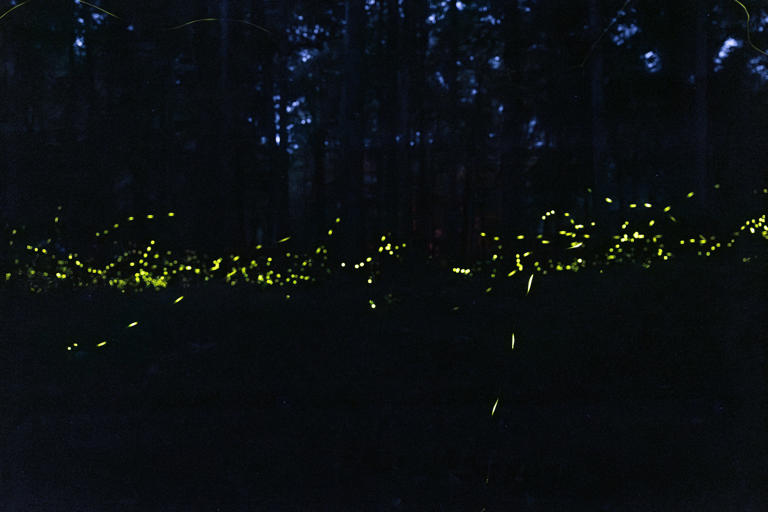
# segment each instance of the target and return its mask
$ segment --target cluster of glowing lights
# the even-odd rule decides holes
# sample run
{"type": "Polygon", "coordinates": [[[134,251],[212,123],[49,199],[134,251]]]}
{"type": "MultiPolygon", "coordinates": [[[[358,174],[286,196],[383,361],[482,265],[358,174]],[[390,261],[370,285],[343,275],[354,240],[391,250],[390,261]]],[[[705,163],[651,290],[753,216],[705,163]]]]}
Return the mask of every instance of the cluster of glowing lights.
{"type": "MultiPolygon", "coordinates": [[[[315,282],[319,277],[330,274],[327,245],[320,243],[310,254],[300,254],[289,250],[279,251],[279,247],[287,245],[292,236],[284,236],[267,249],[258,244],[248,257],[241,254],[230,254],[207,260],[192,249],[178,255],[169,250],[161,251],[154,239],[142,244],[129,243],[129,248],[112,256],[105,264],[99,264],[74,252],[65,253],[51,238],[37,244],[25,243],[25,252],[16,254],[9,269],[5,270],[5,282],[14,279],[26,280],[30,292],[38,293],[56,286],[57,281],[67,280],[67,286],[74,288],[82,287],[105,286],[127,292],[166,288],[172,284],[188,285],[196,281],[220,280],[232,286],[240,284],[256,284],[262,286],[291,286],[315,282]]],[[[113,223],[111,229],[98,230],[94,236],[103,243],[107,237],[116,235],[122,226],[134,224],[143,219],[150,223],[161,217],[176,217],[174,211],[162,216],[150,213],[142,216],[129,216],[124,223],[113,223]]],[[[399,251],[407,244],[393,242],[383,235],[381,246],[377,249],[381,256],[401,257],[399,251]]],[[[9,247],[18,247],[20,230],[10,230],[9,247]]],[[[373,256],[355,264],[355,269],[360,269],[373,262],[373,256]]],[[[59,224],[60,215],[55,215],[54,223],[59,224]]],[[[333,229],[328,229],[329,238],[333,235],[333,229]]],[[[335,225],[342,221],[336,217],[335,225]]]]}
{"type": "MultiPolygon", "coordinates": [[[[5,272],[5,280],[27,278],[31,292],[40,292],[53,281],[66,281],[72,287],[104,285],[126,291],[167,288],[172,282],[191,283],[195,278],[204,282],[220,279],[232,286],[239,284],[256,284],[264,286],[287,286],[316,281],[319,275],[331,273],[327,246],[321,243],[309,255],[289,251],[258,255],[263,246],[255,246],[256,254],[248,258],[234,253],[205,261],[192,250],[178,256],[169,251],[160,251],[155,240],[150,240],[146,245],[125,250],[103,266],[98,266],[75,253],[57,254],[48,238],[45,244],[23,244],[30,258],[14,257],[15,269],[5,272]]],[[[475,277],[488,267],[491,279],[503,274],[510,278],[526,270],[546,274],[550,271],[577,271],[587,267],[604,267],[614,263],[633,262],[648,267],[655,261],[665,261],[675,257],[671,248],[696,247],[696,255],[709,256],[725,247],[732,247],[740,236],[753,235],[768,237],[765,215],[749,219],[736,230],[728,240],[717,240],[714,235],[697,234],[680,238],[674,243],[665,243],[666,236],[657,230],[666,223],[678,221],[670,213],[672,207],[666,206],[659,211],[663,219],[624,220],[610,246],[588,258],[585,251],[590,243],[595,222],[577,222],[569,212],[561,213],[569,228],[560,229],[547,238],[541,233],[534,235],[519,234],[513,238],[517,245],[528,240],[551,246],[576,253],[572,258],[536,258],[536,245],[514,252],[510,260],[506,257],[500,237],[481,232],[480,237],[493,240],[487,260],[472,266],[454,266],[451,272],[468,277],[475,277]]],[[[383,234],[375,254],[349,264],[341,260],[337,268],[369,271],[367,266],[376,268],[378,255],[399,257],[399,252],[406,244],[398,244],[383,234]]],[[[12,248],[17,242],[18,230],[13,228],[8,244],[12,248]]],[[[550,210],[540,217],[545,220],[556,220],[556,210],[550,210]]],[[[276,242],[276,248],[291,240],[287,235],[276,242]]],[[[105,238],[111,231],[103,229],[96,234],[105,238]]],[[[641,205],[650,211],[654,206],[646,201],[641,205]]],[[[127,223],[135,222],[137,217],[127,217],[127,223]]],[[[147,221],[157,217],[153,214],[146,214],[147,221]]],[[[368,276],[367,283],[373,285],[374,277],[368,276]]],[[[167,217],[175,217],[174,212],[168,212],[167,217]]],[[[115,223],[112,228],[119,229],[120,223],[115,223]]],[[[629,208],[637,207],[637,203],[630,203],[629,208]]],[[[53,221],[60,222],[58,214],[53,221]]]]}
{"type": "MultiPolygon", "coordinates": [[[[382,273],[382,258],[393,258],[399,261],[406,243],[397,243],[390,234],[382,235],[372,254],[352,262],[330,262],[328,244],[320,243],[305,254],[290,250],[291,236],[284,236],[267,248],[257,244],[249,254],[230,254],[207,258],[190,249],[179,255],[169,250],[163,251],[156,240],[128,244],[128,248],[100,265],[76,252],[66,252],[50,238],[38,243],[20,240],[23,230],[9,229],[8,247],[14,251],[4,273],[5,281],[17,280],[26,283],[30,291],[36,293],[58,286],[73,288],[103,286],[117,289],[124,293],[163,289],[173,285],[189,286],[195,282],[221,281],[231,286],[246,285],[289,287],[312,283],[337,271],[361,273],[365,283],[373,287],[382,273]]],[[[707,257],[735,245],[739,238],[756,237],[768,240],[768,225],[765,214],[748,219],[722,241],[713,235],[694,233],[674,239],[665,229],[677,225],[679,220],[671,214],[672,206],[656,207],[649,202],[627,204],[628,209],[646,211],[648,216],[623,220],[606,244],[599,245],[594,230],[597,226],[595,221],[578,220],[571,213],[548,210],[541,216],[542,223],[537,234],[524,233],[513,235],[506,251],[501,236],[482,232],[478,234],[486,242],[487,257],[473,265],[452,267],[451,272],[467,278],[528,277],[524,295],[530,294],[535,273],[545,275],[549,272],[577,271],[590,267],[601,270],[613,264],[634,263],[648,268],[655,262],[669,260],[682,250],[689,250],[699,256],[707,257]]],[[[127,217],[124,223],[114,222],[110,228],[97,231],[94,236],[101,240],[119,233],[122,226],[135,224],[140,220],[154,222],[160,218],[175,218],[174,211],[163,215],[149,214],[127,217]]],[[[380,297],[368,298],[368,310],[376,310],[378,301],[390,305],[399,302],[390,292],[380,297]]],[[[93,343],[97,349],[107,346],[110,339],[102,338],[93,343]]],[[[73,342],[66,347],[68,351],[77,351],[81,345],[73,342]]],[[[62,219],[60,206],[53,221],[57,226],[62,219]]],[[[125,328],[135,328],[141,324],[136,319],[125,328]]],[[[511,337],[511,349],[515,348],[515,333],[511,337]]],[[[334,236],[334,229],[327,229],[329,239],[334,236]]],[[[185,296],[179,296],[172,302],[177,305],[185,296]]],[[[484,292],[491,293],[495,287],[488,285],[484,292]]],[[[753,257],[742,257],[744,263],[750,262],[753,257]]],[[[695,194],[691,192],[684,197],[691,199],[695,194]]],[[[613,203],[613,198],[605,198],[607,203],[613,203]]],[[[290,300],[291,294],[286,292],[285,299],[290,300]]],[[[336,217],[335,226],[342,220],[336,217]]]]}
{"type": "MultiPolygon", "coordinates": [[[[622,263],[633,263],[648,268],[658,261],[668,261],[674,257],[673,248],[679,251],[695,244],[697,256],[710,256],[723,247],[732,247],[739,236],[747,234],[768,238],[765,215],[748,220],[732,233],[729,240],[719,240],[713,235],[695,234],[672,241],[669,232],[674,232],[679,220],[671,213],[672,206],[659,207],[647,201],[627,204],[629,211],[639,209],[645,212],[638,218],[623,220],[607,246],[603,243],[597,243],[594,229],[598,227],[595,221],[576,221],[575,216],[568,212],[558,215],[555,210],[548,210],[541,215],[542,224],[537,235],[519,234],[512,237],[515,247],[513,268],[503,264],[502,243],[488,249],[488,258],[471,267],[452,267],[454,273],[472,277],[488,274],[492,279],[503,273],[510,278],[527,270],[544,274],[554,271],[577,271],[590,267],[602,270],[610,265],[622,263]],[[554,257],[531,256],[542,253],[537,244],[556,249],[554,257]],[[565,259],[566,251],[573,251],[575,255],[565,259]],[[534,241],[526,246],[520,246],[526,241],[534,241]]],[[[500,242],[500,237],[481,232],[479,237],[500,242]]],[[[754,189],[754,193],[768,194],[768,189],[754,189]]],[[[695,192],[685,194],[685,199],[694,198],[695,192]]],[[[613,198],[605,197],[606,203],[616,203],[613,198]]]]}

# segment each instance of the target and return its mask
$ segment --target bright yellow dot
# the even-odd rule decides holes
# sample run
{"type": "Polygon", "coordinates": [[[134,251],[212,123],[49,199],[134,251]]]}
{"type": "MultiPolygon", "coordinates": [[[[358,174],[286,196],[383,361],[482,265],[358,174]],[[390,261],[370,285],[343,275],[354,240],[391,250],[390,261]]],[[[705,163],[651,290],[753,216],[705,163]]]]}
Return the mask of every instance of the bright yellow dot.
{"type": "Polygon", "coordinates": [[[100,342],[97,346],[97,347],[101,347],[105,345],[106,345],[107,342],[105,341],[100,342]]]}
{"type": "Polygon", "coordinates": [[[610,197],[606,197],[605,200],[608,203],[612,203],[613,201],[610,197]]]}
{"type": "Polygon", "coordinates": [[[689,198],[693,197],[694,196],[694,192],[689,192],[686,197],[689,198]]]}
{"type": "Polygon", "coordinates": [[[175,213],[173,212],[169,212],[168,215],[170,217],[174,217],[175,215],[175,213]]]}
{"type": "Polygon", "coordinates": [[[174,304],[178,303],[183,300],[184,296],[179,296],[174,302],[174,304]]]}

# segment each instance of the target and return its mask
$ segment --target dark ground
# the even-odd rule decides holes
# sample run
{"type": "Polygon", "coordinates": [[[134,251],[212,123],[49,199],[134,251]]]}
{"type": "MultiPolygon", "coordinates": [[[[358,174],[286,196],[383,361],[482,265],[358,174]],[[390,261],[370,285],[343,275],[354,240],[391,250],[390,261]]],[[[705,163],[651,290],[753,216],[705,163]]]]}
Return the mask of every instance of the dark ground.
{"type": "Polygon", "coordinates": [[[371,291],[360,285],[339,282],[291,292],[291,302],[279,299],[286,292],[214,288],[87,299],[84,292],[26,296],[2,290],[0,393],[0,508],[7,511],[382,510],[755,511],[766,510],[766,320],[768,313],[765,261],[749,263],[716,259],[672,263],[647,271],[628,267],[612,269],[602,276],[592,272],[535,276],[530,296],[525,296],[525,279],[510,280],[485,295],[485,284],[441,274],[394,273],[371,291]],[[78,338],[83,345],[108,333],[107,347],[74,356],[64,348],[78,338]],[[389,290],[399,302],[388,306],[380,297],[389,290]],[[367,306],[372,296],[379,297],[375,312],[367,306]],[[141,324],[134,329],[120,329],[135,319],[141,324]],[[501,400],[493,418],[490,411],[497,397],[501,400]],[[181,293],[186,297],[180,304],[170,304],[181,293]]]}

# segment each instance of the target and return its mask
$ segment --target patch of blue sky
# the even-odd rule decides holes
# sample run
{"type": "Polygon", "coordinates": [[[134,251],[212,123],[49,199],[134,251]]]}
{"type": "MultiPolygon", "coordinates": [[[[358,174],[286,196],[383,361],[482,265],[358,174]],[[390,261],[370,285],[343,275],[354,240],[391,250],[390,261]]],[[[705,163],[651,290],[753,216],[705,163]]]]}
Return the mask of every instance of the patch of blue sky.
{"type": "Polygon", "coordinates": [[[305,101],[305,97],[303,96],[302,96],[293,101],[289,104],[286,107],[286,112],[290,113],[294,111],[296,109],[305,101]]]}
{"type": "Polygon", "coordinates": [[[761,82],[768,82],[768,67],[765,62],[765,57],[761,56],[757,56],[750,59],[748,63],[748,67],[752,74],[753,74],[760,78],[761,82]]]}
{"type": "Polygon", "coordinates": [[[448,88],[445,80],[441,72],[437,71],[435,74],[435,77],[438,82],[440,86],[447,89],[448,88]]]}
{"type": "Polygon", "coordinates": [[[662,68],[662,62],[660,56],[656,52],[651,50],[644,53],[642,57],[644,63],[647,71],[651,73],[655,73],[659,72],[662,68]]]}
{"type": "Polygon", "coordinates": [[[611,36],[614,43],[618,46],[622,45],[636,34],[639,32],[639,27],[632,23],[628,24],[620,23],[615,27],[615,33],[611,36]]]}
{"type": "Polygon", "coordinates": [[[545,142],[545,135],[543,131],[537,128],[538,122],[537,118],[533,117],[529,122],[527,128],[527,132],[529,140],[529,148],[540,148],[544,146],[545,142]]]}
{"type": "Polygon", "coordinates": [[[722,70],[725,61],[730,54],[734,48],[738,48],[742,46],[742,42],[732,37],[728,37],[723,43],[720,48],[717,55],[714,59],[714,71],[718,71],[722,70]]]}
{"type": "Polygon", "coordinates": [[[758,19],[759,19],[759,23],[755,26],[754,31],[757,32],[764,32],[766,29],[767,24],[768,26],[768,13],[764,12],[762,12],[758,19]]]}
{"type": "Polygon", "coordinates": [[[299,50],[299,56],[301,60],[302,63],[306,63],[314,57],[314,52],[310,49],[303,48],[299,50]]]}
{"type": "Polygon", "coordinates": [[[82,58],[85,56],[86,48],[86,44],[85,39],[83,35],[77,35],[74,40],[73,45],[74,53],[77,58],[82,58]]]}

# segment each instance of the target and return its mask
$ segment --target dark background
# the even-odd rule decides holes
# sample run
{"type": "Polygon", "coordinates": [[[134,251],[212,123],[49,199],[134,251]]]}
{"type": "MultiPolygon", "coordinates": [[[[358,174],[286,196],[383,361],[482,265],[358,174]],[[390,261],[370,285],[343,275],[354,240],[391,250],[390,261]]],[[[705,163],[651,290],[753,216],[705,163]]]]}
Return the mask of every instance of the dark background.
{"type": "MultiPolygon", "coordinates": [[[[479,510],[766,510],[766,290],[765,243],[766,169],[767,7],[748,1],[751,23],[739,1],[574,0],[442,1],[433,0],[88,2],[30,0],[0,6],[0,227],[0,269],[0,510],[53,510],[479,510]],[[493,234],[508,244],[518,233],[554,235],[559,226],[540,217],[551,208],[597,224],[594,237],[614,235],[632,203],[672,206],[678,223],[664,222],[666,240],[714,234],[723,242],[749,218],[758,232],[709,257],[675,246],[670,262],[627,257],[607,266],[600,242],[584,248],[589,267],[579,272],[535,272],[532,290],[525,293],[530,268],[511,279],[495,279],[506,263],[477,263],[469,279],[447,267],[488,258],[493,234]],[[203,268],[206,283],[179,278],[162,290],[123,294],[107,285],[115,268],[92,277],[89,271],[150,240],[203,268]],[[235,260],[305,249],[322,240],[329,243],[312,285],[292,287],[233,286],[226,274],[235,260]],[[392,241],[408,241],[407,258],[376,260],[359,273],[337,265],[373,253],[387,231],[392,241]],[[53,272],[72,267],[66,255],[75,251],[87,266],[54,283],[53,272]],[[221,270],[209,273],[210,259],[226,254],[221,270]],[[116,222],[124,226],[108,237],[95,235],[116,222]],[[156,214],[157,222],[124,222],[156,214]]],[[[535,258],[563,258],[556,247],[537,246],[535,258]]]]}

